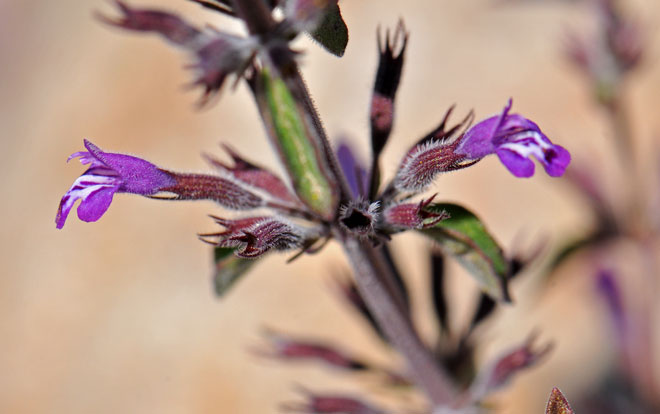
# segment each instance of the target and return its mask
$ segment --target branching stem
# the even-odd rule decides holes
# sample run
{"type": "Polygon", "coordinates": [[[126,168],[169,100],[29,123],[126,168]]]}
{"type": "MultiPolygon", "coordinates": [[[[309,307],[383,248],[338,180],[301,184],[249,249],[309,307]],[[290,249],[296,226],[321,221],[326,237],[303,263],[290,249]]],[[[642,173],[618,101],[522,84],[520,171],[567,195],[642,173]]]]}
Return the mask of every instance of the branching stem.
{"type": "MultiPolygon", "coordinates": [[[[452,383],[421,340],[414,327],[405,307],[393,288],[394,277],[379,251],[373,248],[369,241],[362,241],[342,231],[335,222],[333,234],[342,243],[353,267],[357,286],[364,298],[368,307],[390,341],[406,360],[411,376],[435,407],[449,404],[456,394],[452,383]]],[[[298,69],[297,64],[293,58],[287,58],[285,53],[285,58],[273,59],[291,92],[304,109],[311,120],[322,145],[325,156],[340,188],[341,201],[345,202],[350,199],[350,190],[330,145],[320,119],[298,69]]],[[[251,34],[265,37],[275,25],[267,5],[263,0],[234,0],[234,6],[238,16],[244,20],[251,34]]]]}

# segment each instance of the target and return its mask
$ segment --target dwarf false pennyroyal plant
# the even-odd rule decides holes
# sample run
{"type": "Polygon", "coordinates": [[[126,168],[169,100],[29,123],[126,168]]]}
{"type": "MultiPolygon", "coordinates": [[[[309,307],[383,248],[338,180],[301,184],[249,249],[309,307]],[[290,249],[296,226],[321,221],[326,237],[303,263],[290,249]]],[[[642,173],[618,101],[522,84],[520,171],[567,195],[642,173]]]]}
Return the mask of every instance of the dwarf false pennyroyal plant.
{"type": "MultiPolygon", "coordinates": [[[[331,238],[340,243],[350,259],[360,297],[389,342],[406,358],[409,378],[425,393],[433,410],[458,405],[458,386],[431,354],[413,326],[402,292],[397,286],[397,270],[384,254],[384,247],[395,233],[414,229],[436,241],[441,251],[458,259],[480,283],[483,290],[495,300],[510,301],[508,282],[513,272],[512,263],[476,216],[461,205],[436,203],[435,196],[423,195],[438,174],[471,166],[492,153],[517,177],[531,177],[534,171],[533,155],[551,176],[561,176],[571,160],[567,150],[552,143],[536,124],[521,115],[511,112],[511,99],[498,114],[474,124],[471,113],[455,126],[449,126],[450,108],[438,126],[417,142],[403,157],[395,176],[388,182],[381,182],[379,158],[393,127],[396,92],[400,82],[408,34],[402,22],[391,35],[379,36],[379,62],[370,109],[372,167],[363,170],[351,159],[350,149],[343,148],[336,157],[301,76],[290,42],[306,31],[331,53],[342,55],[349,37],[336,0],[192,0],[202,6],[243,20],[250,35],[243,37],[213,29],[195,27],[176,15],[160,11],[136,9],[118,0],[119,17],[99,16],[103,22],[126,30],[156,33],[194,57],[195,83],[204,89],[201,105],[207,104],[221,89],[229,77],[248,82],[271,143],[289,175],[285,181],[227,148],[233,163],[229,165],[208,156],[210,162],[217,170],[216,174],[184,174],[163,169],[136,157],[104,151],[85,140],[86,151],[72,154],[89,167],[62,198],[55,223],[61,229],[75,203],[79,199],[78,216],[83,221],[97,221],[108,208],[115,193],[131,193],[153,198],[172,200],[214,200],[224,208],[242,211],[265,209],[270,212],[234,218],[213,217],[224,230],[201,235],[202,239],[216,246],[216,290],[221,294],[254,263],[254,259],[274,250],[297,250],[296,255],[318,251],[331,238]]],[[[523,354],[533,359],[538,355],[524,346],[523,354]]]]}

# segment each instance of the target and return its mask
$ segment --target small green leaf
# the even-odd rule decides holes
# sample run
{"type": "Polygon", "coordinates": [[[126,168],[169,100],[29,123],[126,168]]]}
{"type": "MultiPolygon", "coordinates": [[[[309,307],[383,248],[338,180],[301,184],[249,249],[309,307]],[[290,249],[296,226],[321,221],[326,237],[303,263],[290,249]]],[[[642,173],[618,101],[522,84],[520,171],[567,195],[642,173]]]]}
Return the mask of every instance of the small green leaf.
{"type": "Polygon", "coordinates": [[[237,280],[249,270],[256,261],[255,259],[246,259],[237,257],[233,253],[236,248],[230,247],[216,247],[214,250],[215,271],[213,277],[214,289],[217,296],[222,297],[237,280]]]}
{"type": "Polygon", "coordinates": [[[509,262],[505,257],[502,250],[478,218],[470,211],[459,205],[446,203],[447,204],[431,204],[424,209],[436,213],[446,212],[450,214],[450,218],[439,222],[434,226],[426,229],[418,230],[436,241],[443,252],[456,258],[471,274],[479,283],[482,289],[493,298],[509,302],[510,298],[508,289],[509,262]]]}
{"type": "Polygon", "coordinates": [[[348,42],[348,29],[343,19],[338,5],[329,7],[319,25],[310,33],[311,37],[329,52],[339,57],[343,56],[348,42]]]}

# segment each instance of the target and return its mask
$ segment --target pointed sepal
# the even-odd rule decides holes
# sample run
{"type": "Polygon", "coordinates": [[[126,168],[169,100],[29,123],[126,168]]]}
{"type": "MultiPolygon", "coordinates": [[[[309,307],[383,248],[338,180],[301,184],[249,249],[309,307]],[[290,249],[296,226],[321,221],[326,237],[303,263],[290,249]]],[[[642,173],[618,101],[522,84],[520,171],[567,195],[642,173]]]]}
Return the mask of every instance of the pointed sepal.
{"type": "Polygon", "coordinates": [[[302,227],[282,218],[272,217],[251,217],[242,219],[232,220],[214,217],[217,223],[225,227],[225,231],[201,235],[204,240],[220,247],[231,247],[236,249],[235,253],[238,257],[247,258],[253,258],[258,257],[271,250],[285,251],[295,249],[304,245],[319,237],[318,232],[302,227]]]}
{"type": "Polygon", "coordinates": [[[557,387],[554,387],[551,392],[546,408],[546,414],[574,414],[574,412],[570,405],[568,401],[562,393],[557,387]]]}
{"type": "Polygon", "coordinates": [[[409,229],[422,229],[432,227],[441,221],[449,218],[449,214],[445,212],[436,212],[428,210],[427,208],[436,196],[434,195],[429,198],[416,203],[400,203],[392,205],[386,208],[383,217],[383,227],[395,231],[399,231],[409,229]]]}
{"type": "Polygon", "coordinates": [[[383,149],[391,132],[394,120],[394,102],[401,76],[407,42],[409,36],[401,20],[391,37],[388,29],[385,35],[385,41],[383,46],[379,30],[378,37],[379,63],[374,84],[370,112],[371,138],[372,150],[375,163],[383,149]]]}
{"type": "Polygon", "coordinates": [[[475,164],[479,160],[467,160],[464,155],[456,153],[456,149],[459,144],[463,131],[472,123],[473,115],[471,111],[460,123],[448,128],[448,121],[454,107],[450,107],[446,112],[439,125],[416,143],[406,154],[400,164],[399,168],[391,185],[399,192],[408,193],[420,193],[429,187],[437,175],[443,173],[465,168],[475,164]]]}
{"type": "Polygon", "coordinates": [[[248,161],[227,145],[222,146],[232,159],[234,165],[229,165],[218,160],[209,155],[206,155],[207,160],[215,167],[224,172],[230,174],[238,180],[246,184],[260,189],[264,191],[273,199],[286,204],[295,206],[301,204],[290,191],[286,185],[279,177],[269,170],[248,161]]]}

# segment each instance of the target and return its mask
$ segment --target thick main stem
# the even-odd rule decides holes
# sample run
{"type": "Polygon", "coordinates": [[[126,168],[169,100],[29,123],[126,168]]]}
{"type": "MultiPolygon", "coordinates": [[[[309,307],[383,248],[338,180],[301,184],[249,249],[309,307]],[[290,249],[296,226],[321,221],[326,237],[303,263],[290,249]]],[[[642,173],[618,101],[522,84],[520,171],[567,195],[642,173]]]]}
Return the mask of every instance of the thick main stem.
{"type": "Polygon", "coordinates": [[[421,341],[407,314],[403,312],[398,302],[388,289],[386,280],[393,277],[378,252],[367,242],[362,242],[350,236],[343,239],[343,246],[354,268],[356,284],[367,305],[389,340],[404,357],[413,380],[427,396],[435,407],[448,405],[456,394],[453,385],[421,341]]]}
{"type": "MultiPolygon", "coordinates": [[[[344,234],[338,228],[334,235],[341,241],[354,267],[356,283],[370,310],[390,341],[405,358],[414,381],[426,394],[435,407],[447,405],[456,394],[453,385],[421,341],[401,300],[392,291],[392,281],[394,277],[381,254],[367,242],[361,242],[353,236],[344,234]]],[[[341,190],[342,202],[346,202],[350,197],[350,191],[323,129],[321,122],[294,60],[289,58],[284,53],[284,59],[273,59],[295,98],[308,113],[321,140],[325,156],[336,177],[336,181],[341,190]]],[[[275,23],[264,0],[233,0],[237,13],[245,22],[251,34],[267,38],[275,23]]]]}

